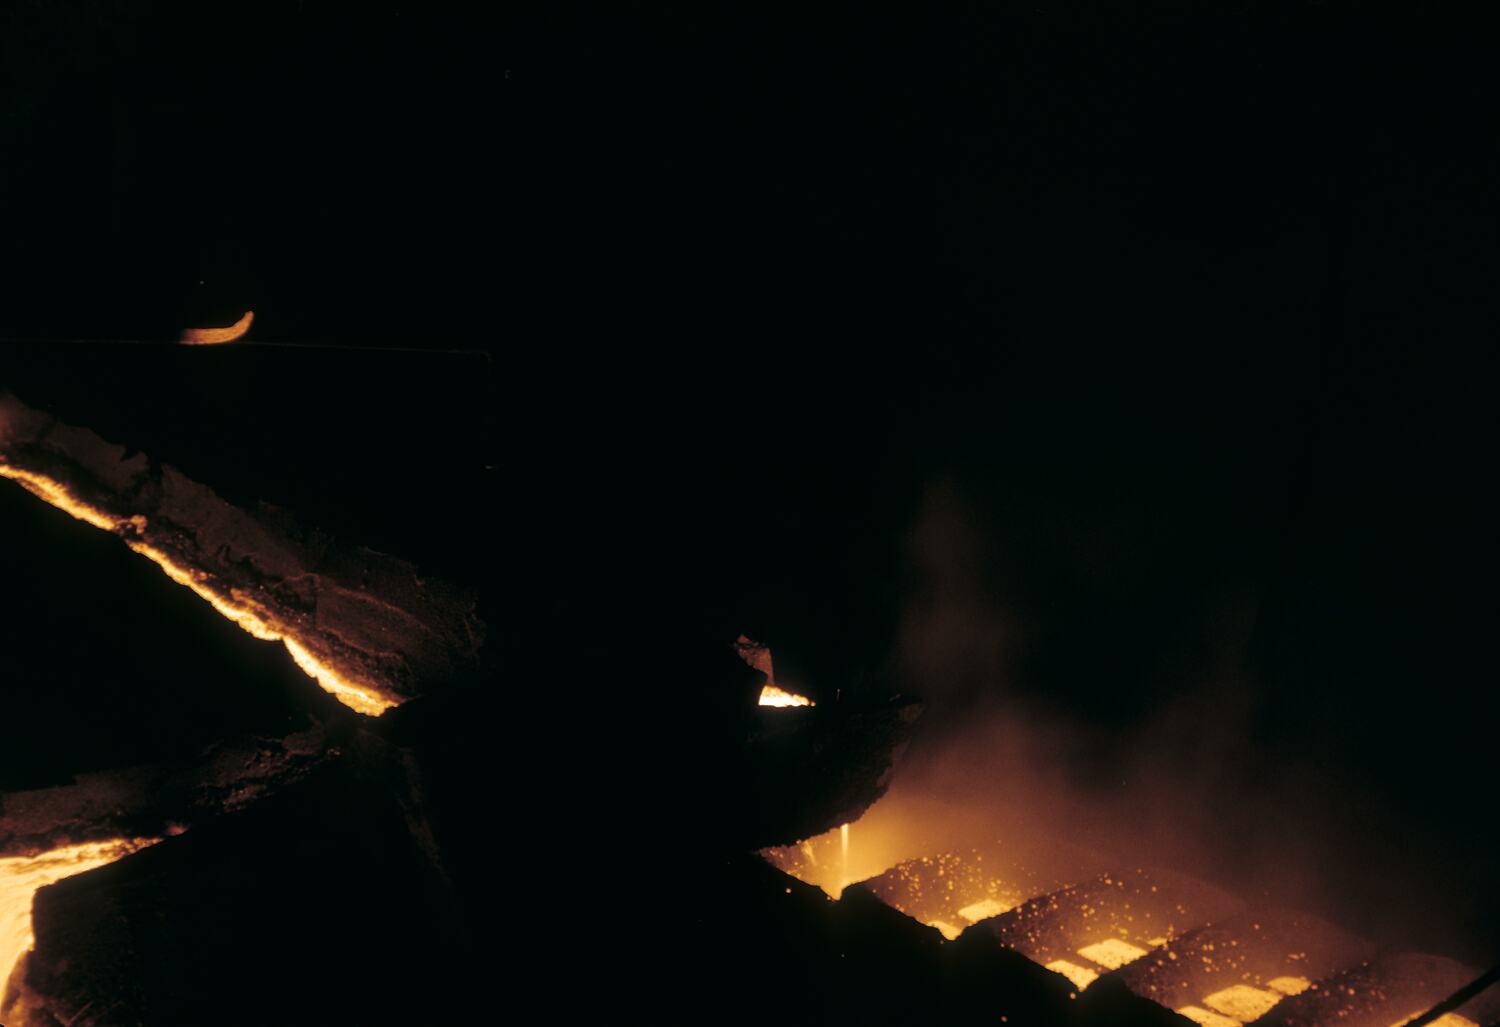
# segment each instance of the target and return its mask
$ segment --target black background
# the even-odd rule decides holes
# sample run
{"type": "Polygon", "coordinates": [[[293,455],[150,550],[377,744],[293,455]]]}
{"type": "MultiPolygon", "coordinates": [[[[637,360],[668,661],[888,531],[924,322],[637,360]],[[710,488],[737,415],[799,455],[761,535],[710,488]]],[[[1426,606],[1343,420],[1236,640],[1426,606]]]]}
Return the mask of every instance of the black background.
{"type": "MultiPolygon", "coordinates": [[[[1500,949],[1493,863],[1495,546],[1492,490],[1495,84],[1478,18],[1344,4],[1022,4],[893,11],[824,3],[794,14],[691,6],[454,15],[388,1],[341,8],[311,1],[185,7],[140,2],[15,4],[6,7],[0,325],[19,393],[179,463],[223,492],[279,502],[356,536],[484,582],[499,672],[472,728],[497,761],[476,793],[503,795],[517,834],[589,835],[590,866],[623,839],[651,844],[712,801],[711,786],[620,787],[649,762],[689,778],[711,700],[677,701],[702,683],[673,677],[673,654],[751,629],[770,639],[814,689],[891,687],[903,613],[925,596],[910,557],[914,527],[934,495],[954,497],[980,539],[973,588],[1025,629],[999,682],[951,660],[955,686],[934,691],[934,724],[999,689],[1024,694],[1126,747],[1155,709],[1226,674],[1256,746],[1321,768],[1352,797],[1340,830],[1360,839],[1358,880],[1333,905],[1370,930],[1407,916],[1415,943],[1492,961],[1500,949]],[[169,340],[187,324],[225,324],[255,308],[254,349],[237,358],[65,340],[169,340]],[[1369,910],[1396,892],[1409,897],[1390,918],[1369,910]],[[674,699],[640,700],[654,680],[674,699]]],[[[10,640],[7,692],[36,670],[10,640]]]]}

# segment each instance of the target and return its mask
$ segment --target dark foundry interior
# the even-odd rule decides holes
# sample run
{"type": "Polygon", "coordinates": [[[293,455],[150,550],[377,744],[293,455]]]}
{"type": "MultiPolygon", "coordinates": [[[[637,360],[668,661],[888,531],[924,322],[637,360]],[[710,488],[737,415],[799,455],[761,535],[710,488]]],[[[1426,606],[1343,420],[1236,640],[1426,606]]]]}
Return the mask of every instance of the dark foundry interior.
{"type": "Polygon", "coordinates": [[[0,6],[0,1018],[3,1027],[607,1022],[1108,1027],[1500,1027],[1495,542],[1496,68],[1477,13],[1343,2],[717,5],[463,5],[311,0],[15,0],[0,6]]]}

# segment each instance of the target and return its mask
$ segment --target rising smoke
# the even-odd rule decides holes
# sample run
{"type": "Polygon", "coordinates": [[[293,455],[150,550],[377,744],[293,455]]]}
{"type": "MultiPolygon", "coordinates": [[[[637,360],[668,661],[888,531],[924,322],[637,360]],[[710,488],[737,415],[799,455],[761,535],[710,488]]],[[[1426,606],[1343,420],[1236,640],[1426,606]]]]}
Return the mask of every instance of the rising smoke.
{"type": "Polygon", "coordinates": [[[902,688],[925,699],[924,726],[892,787],[887,809],[944,807],[966,825],[947,825],[950,832],[1005,836],[1024,850],[1058,840],[1091,849],[1119,867],[1160,866],[1212,880],[1251,901],[1312,911],[1395,947],[1424,947],[1480,962],[1493,956],[1461,927],[1467,911],[1443,872],[1442,858],[1403,830],[1401,808],[1311,731],[1288,730],[1302,700],[1263,681],[1249,656],[1260,598],[1256,581],[1203,581],[1163,601],[1151,595],[1156,576],[1180,569],[1172,561],[1099,584],[1080,571],[1094,555],[1046,543],[1024,553],[959,485],[945,480],[932,486],[906,538],[910,582],[893,660],[902,688]],[[1104,608],[1119,602],[1118,624],[1106,630],[1045,581],[1059,578],[1104,608]],[[1074,660],[1056,650],[1091,645],[1105,650],[1074,660]],[[1134,633],[1112,653],[1108,643],[1134,633]]]}

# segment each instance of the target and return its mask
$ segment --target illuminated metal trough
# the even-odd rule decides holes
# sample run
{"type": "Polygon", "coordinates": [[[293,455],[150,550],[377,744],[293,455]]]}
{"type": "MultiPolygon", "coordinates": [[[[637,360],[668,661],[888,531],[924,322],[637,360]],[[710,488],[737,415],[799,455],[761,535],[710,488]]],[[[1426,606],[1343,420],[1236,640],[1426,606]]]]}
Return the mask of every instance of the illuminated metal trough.
{"type": "Polygon", "coordinates": [[[1121,978],[1132,991],[1202,1022],[1215,1022],[1225,1017],[1244,1023],[1264,1015],[1288,996],[1298,994],[1321,979],[1374,955],[1371,944],[1315,917],[1289,911],[1263,910],[1243,913],[1188,932],[1118,971],[1121,978]]]}
{"type": "Polygon", "coordinates": [[[1037,871],[1038,862],[1024,859],[1000,844],[909,859],[857,885],[907,915],[938,930],[951,941],[969,926],[1007,912],[1022,904],[1028,897],[1060,887],[1063,882],[1050,873],[1037,871]]]}
{"type": "MultiPolygon", "coordinates": [[[[1187,1023],[1216,1027],[1400,1027],[1476,978],[1476,970],[1440,956],[1403,955],[1376,959],[1372,944],[1314,916],[1287,910],[1247,910],[1236,897],[1197,879],[1159,870],[1108,871],[1059,885],[998,844],[902,860],[877,874],[848,855],[840,865],[835,832],[761,854],[788,873],[838,896],[827,882],[851,867],[865,871],[864,880],[848,885],[845,900],[880,901],[964,946],[987,939],[1064,977],[1086,1009],[1124,991],[1187,1023]]],[[[1500,1023],[1500,988],[1493,988],[1432,1022],[1444,1027],[1476,1027],[1500,1023]]],[[[1089,865],[1087,855],[1068,853],[1063,859],[1078,871],[1089,865]]],[[[867,829],[861,820],[850,829],[855,840],[867,829]]],[[[880,824],[879,807],[868,818],[880,824]]]]}
{"type": "MultiPolygon", "coordinates": [[[[1350,967],[1316,982],[1314,987],[1284,1001],[1256,1022],[1257,1027],[1321,1027],[1335,1024],[1339,1027],[1397,1027],[1426,1011],[1476,978],[1476,970],[1450,959],[1428,954],[1401,953],[1388,955],[1350,967]]],[[[1475,1027],[1500,1021],[1500,989],[1493,988],[1436,1022],[1445,1027],[1475,1027]]]]}
{"type": "Polygon", "coordinates": [[[1020,906],[973,928],[990,932],[1006,947],[1014,949],[1068,977],[1082,988],[1101,972],[1118,969],[1194,926],[1232,914],[1242,905],[1231,896],[1211,886],[1176,875],[1137,869],[1107,872],[1085,882],[1074,884],[1028,900],[1020,906]]]}

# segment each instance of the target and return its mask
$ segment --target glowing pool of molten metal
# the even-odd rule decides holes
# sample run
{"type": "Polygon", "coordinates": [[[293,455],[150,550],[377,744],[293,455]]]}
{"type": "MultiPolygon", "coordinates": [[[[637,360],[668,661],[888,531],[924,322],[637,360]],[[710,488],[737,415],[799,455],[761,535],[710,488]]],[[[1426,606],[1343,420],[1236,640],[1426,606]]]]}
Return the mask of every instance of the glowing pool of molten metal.
{"type": "Polygon", "coordinates": [[[190,589],[206,601],[218,612],[258,639],[282,642],[298,667],[343,704],[363,714],[375,716],[398,704],[347,678],[317,658],[294,638],[269,624],[246,605],[237,601],[233,591],[228,599],[210,589],[202,573],[174,562],[169,555],[154,547],[125,536],[121,531],[128,526],[137,531],[145,527],[144,518],[120,519],[78,500],[61,483],[39,474],[0,464],[0,477],[10,478],[51,505],[86,523],[119,536],[129,548],[157,564],[171,580],[190,589]]]}
{"type": "Polygon", "coordinates": [[[155,839],[115,839],[60,847],[32,857],[0,857],[0,998],[5,991],[8,981],[17,964],[34,944],[31,921],[33,897],[38,889],[62,879],[107,864],[153,843],[155,839]]]}

